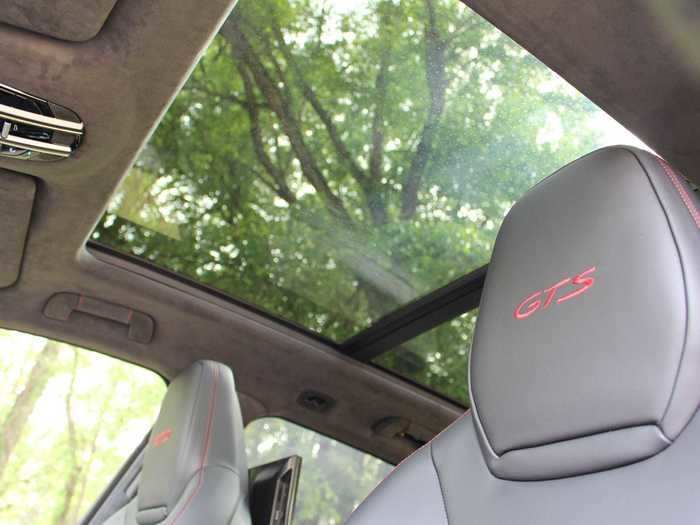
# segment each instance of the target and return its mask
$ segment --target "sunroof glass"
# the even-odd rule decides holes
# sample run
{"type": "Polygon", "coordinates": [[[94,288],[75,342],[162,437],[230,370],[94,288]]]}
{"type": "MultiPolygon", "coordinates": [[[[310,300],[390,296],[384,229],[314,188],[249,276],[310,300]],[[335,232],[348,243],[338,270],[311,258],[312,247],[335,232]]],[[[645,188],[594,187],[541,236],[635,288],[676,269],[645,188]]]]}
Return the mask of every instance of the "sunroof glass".
{"type": "Polygon", "coordinates": [[[457,318],[444,323],[416,337],[409,341],[374,358],[373,363],[393,371],[411,380],[426,386],[465,405],[469,405],[468,383],[467,379],[468,361],[478,310],[473,310],[457,318]]]}
{"type": "Polygon", "coordinates": [[[604,144],[634,141],[623,129],[531,55],[456,0],[241,0],[202,58],[119,189],[92,239],[196,280],[340,343],[390,312],[488,262],[496,232],[507,210],[527,189],[556,168],[604,144]]]}

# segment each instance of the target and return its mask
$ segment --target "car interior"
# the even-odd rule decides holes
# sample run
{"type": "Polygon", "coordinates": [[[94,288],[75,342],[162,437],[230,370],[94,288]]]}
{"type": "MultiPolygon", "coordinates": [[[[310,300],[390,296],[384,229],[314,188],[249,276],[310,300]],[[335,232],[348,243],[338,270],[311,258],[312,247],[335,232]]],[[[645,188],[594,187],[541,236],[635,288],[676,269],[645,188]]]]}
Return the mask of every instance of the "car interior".
{"type": "Polygon", "coordinates": [[[108,525],[380,525],[695,523],[698,510],[700,370],[700,147],[696,138],[700,115],[700,4],[692,1],[336,0],[6,0],[0,3],[0,478],[0,523],[108,525]]]}

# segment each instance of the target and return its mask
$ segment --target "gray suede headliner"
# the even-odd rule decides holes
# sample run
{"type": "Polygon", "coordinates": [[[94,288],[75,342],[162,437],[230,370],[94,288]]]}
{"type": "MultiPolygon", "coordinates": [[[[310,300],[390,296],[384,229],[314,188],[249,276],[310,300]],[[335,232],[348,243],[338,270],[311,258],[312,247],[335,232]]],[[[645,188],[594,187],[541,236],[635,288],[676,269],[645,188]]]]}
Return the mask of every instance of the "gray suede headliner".
{"type": "MultiPolygon", "coordinates": [[[[83,246],[109,198],[195,61],[232,7],[232,0],[189,1],[183,0],[120,0],[97,36],[84,43],[64,42],[0,24],[2,81],[75,110],[87,124],[86,140],[74,159],[46,165],[0,159],[0,167],[37,176],[37,196],[20,278],[14,286],[0,291],[0,325],[69,341],[148,366],[169,378],[196,359],[214,359],[228,364],[234,369],[247,420],[266,414],[286,417],[394,461],[412,451],[403,444],[372,435],[371,424],[387,416],[403,416],[416,422],[412,434],[427,439],[457,417],[460,409],[377,370],[340,355],[316,341],[235,306],[147,270],[108,257],[91,254],[83,246]],[[50,295],[63,291],[82,293],[146,312],[156,320],[155,339],[147,347],[130,341],[110,325],[78,314],[70,324],[46,319],[40,314],[50,295]],[[318,416],[296,405],[296,397],[303,388],[324,391],[339,400],[334,410],[318,416]]],[[[700,156],[694,126],[700,115],[700,97],[696,96],[698,71],[689,66],[687,55],[680,50],[682,37],[667,38],[647,2],[625,2],[623,7],[599,0],[582,3],[574,0],[518,2],[514,0],[468,0],[473,7],[522,43],[689,175],[700,156]]],[[[690,36],[698,9],[689,7],[683,21],[690,36]]]]}
{"type": "Polygon", "coordinates": [[[14,284],[19,276],[27,233],[29,228],[35,193],[35,182],[31,177],[21,176],[5,173],[0,170],[0,238],[2,245],[0,252],[0,289],[14,284]]]}
{"type": "Polygon", "coordinates": [[[697,36],[700,32],[700,3],[693,0],[628,0],[621,2],[606,0],[489,0],[462,0],[527,49],[645,142],[696,183],[700,182],[700,173],[697,169],[700,158],[700,147],[696,131],[700,118],[700,58],[697,36]]]}
{"type": "Polygon", "coordinates": [[[117,0],[4,0],[0,12],[0,22],[64,40],[77,41],[85,41],[94,37],[101,29],[117,0]]]}

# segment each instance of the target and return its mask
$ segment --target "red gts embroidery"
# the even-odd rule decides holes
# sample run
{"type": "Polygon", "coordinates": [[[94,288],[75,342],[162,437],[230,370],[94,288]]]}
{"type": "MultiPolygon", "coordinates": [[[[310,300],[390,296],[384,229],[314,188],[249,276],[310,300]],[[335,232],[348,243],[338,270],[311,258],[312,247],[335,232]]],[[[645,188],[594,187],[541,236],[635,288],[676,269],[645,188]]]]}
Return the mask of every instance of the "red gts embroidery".
{"type": "Polygon", "coordinates": [[[585,292],[593,286],[595,282],[595,278],[593,275],[596,270],[594,266],[572,277],[568,277],[545,289],[535,292],[524,299],[516,308],[513,313],[513,317],[518,320],[523,320],[530,316],[540,309],[544,310],[550,307],[558,293],[560,289],[576,287],[567,293],[559,297],[556,301],[557,304],[567,301],[585,292]]]}
{"type": "Polygon", "coordinates": [[[166,443],[171,438],[172,434],[172,429],[167,429],[155,435],[152,439],[153,446],[158,447],[166,443]]]}

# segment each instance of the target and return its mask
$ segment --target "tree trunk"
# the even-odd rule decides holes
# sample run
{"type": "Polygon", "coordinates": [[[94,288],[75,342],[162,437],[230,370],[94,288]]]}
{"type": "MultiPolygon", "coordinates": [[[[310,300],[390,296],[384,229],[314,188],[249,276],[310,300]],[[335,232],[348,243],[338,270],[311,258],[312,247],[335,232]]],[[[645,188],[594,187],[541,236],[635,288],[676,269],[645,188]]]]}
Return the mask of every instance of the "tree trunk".
{"type": "Polygon", "coordinates": [[[78,351],[74,349],[74,357],[73,366],[70,384],[68,392],[66,396],[65,404],[67,423],[69,454],[71,458],[71,468],[67,479],[64,486],[64,497],[55,523],[61,525],[67,525],[72,503],[77,490],[82,470],[81,465],[78,464],[78,456],[79,442],[73,416],[73,409],[72,405],[79,360],[78,351]]]}
{"type": "MultiPolygon", "coordinates": [[[[244,63],[250,72],[253,79],[266,100],[267,104],[279,119],[281,127],[290,142],[291,147],[300,164],[301,170],[305,177],[314,188],[325,203],[330,212],[340,220],[349,225],[353,224],[352,217],[345,208],[343,202],[331,189],[319,165],[318,160],[310,150],[305,141],[299,122],[293,113],[287,96],[272,78],[240,27],[238,18],[232,18],[223,25],[220,33],[224,39],[228,41],[234,52],[233,59],[244,63]]],[[[283,81],[283,85],[289,84],[283,81]]]]}
{"type": "Polygon", "coordinates": [[[418,204],[418,193],[422,179],[433,150],[433,144],[440,120],[445,108],[445,98],[448,85],[446,73],[446,42],[442,37],[438,28],[436,8],[433,0],[425,0],[427,19],[425,33],[426,54],[425,58],[426,78],[430,94],[430,107],[428,113],[415,154],[410,164],[402,190],[401,211],[401,218],[406,221],[413,218],[417,210],[418,204]]]}
{"type": "Polygon", "coordinates": [[[116,384],[111,384],[109,393],[103,400],[101,407],[100,414],[97,421],[92,430],[92,436],[89,449],[88,456],[81,471],[82,474],[76,500],[72,510],[70,523],[78,523],[81,516],[79,513],[84,500],[86,488],[89,481],[92,465],[96,456],[97,448],[97,442],[102,430],[105,415],[107,414],[116,390],[116,384]]]}
{"type": "MultiPolygon", "coordinates": [[[[0,429],[0,481],[3,475],[13,451],[19,441],[23,430],[52,373],[52,367],[58,356],[58,343],[49,340],[39,354],[33,365],[24,388],[16,398],[14,403],[0,429]]],[[[4,486],[0,482],[0,487],[4,486]]]]}

